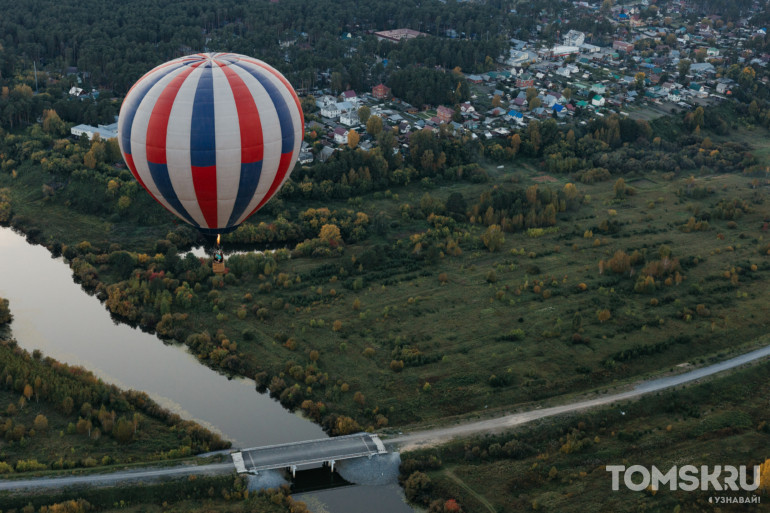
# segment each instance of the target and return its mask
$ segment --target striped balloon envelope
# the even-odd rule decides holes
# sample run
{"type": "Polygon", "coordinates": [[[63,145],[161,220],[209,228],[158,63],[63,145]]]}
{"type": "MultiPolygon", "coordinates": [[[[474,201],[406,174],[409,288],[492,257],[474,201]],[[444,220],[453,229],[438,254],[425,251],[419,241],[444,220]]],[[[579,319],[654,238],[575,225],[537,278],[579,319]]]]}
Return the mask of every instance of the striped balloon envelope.
{"type": "Polygon", "coordinates": [[[207,235],[230,232],[264,205],[280,188],[291,172],[297,160],[304,134],[304,120],[298,97],[290,84],[278,71],[258,59],[231,53],[202,53],[179,58],[156,67],[134,84],[122,104],[118,122],[118,142],[127,165],[138,182],[165,208],[207,235]]]}

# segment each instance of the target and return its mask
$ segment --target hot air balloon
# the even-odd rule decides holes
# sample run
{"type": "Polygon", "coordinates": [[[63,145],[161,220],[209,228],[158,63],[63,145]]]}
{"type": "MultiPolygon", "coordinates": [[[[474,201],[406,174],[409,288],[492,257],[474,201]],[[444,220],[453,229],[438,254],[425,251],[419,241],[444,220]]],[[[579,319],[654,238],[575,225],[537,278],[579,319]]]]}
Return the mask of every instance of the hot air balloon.
{"type": "Polygon", "coordinates": [[[304,120],[298,97],[290,84],[277,70],[257,59],[233,53],[202,53],[176,59],[158,66],[137,81],[129,91],[121,107],[118,124],[118,140],[125,162],[135,178],[153,198],[170,211],[208,236],[230,232],[259,209],[274,195],[289,176],[297,159],[303,138],[304,120]]]}

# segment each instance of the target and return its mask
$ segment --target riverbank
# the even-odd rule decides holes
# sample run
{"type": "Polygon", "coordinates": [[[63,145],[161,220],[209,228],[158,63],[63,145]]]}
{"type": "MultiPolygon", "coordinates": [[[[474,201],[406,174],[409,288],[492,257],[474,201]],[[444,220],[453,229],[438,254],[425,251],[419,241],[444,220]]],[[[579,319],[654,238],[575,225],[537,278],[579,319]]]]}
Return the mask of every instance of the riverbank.
{"type": "Polygon", "coordinates": [[[105,383],[85,369],[60,363],[37,350],[31,353],[19,347],[13,339],[0,340],[0,403],[6,407],[0,416],[0,473],[13,474],[47,470],[86,468],[104,465],[173,459],[230,447],[230,442],[222,439],[216,434],[163,408],[142,392],[126,391],[105,383]]]}

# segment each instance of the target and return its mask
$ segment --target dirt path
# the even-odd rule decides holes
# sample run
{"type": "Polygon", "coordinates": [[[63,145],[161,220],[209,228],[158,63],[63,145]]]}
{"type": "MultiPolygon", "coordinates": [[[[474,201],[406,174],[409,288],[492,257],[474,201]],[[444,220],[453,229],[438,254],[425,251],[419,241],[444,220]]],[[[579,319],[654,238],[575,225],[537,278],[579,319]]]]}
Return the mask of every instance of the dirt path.
{"type": "Polygon", "coordinates": [[[506,415],[501,417],[478,421],[471,421],[447,427],[442,427],[409,433],[390,438],[380,435],[386,444],[401,451],[407,451],[439,445],[455,438],[470,437],[478,434],[500,432],[525,423],[552,416],[576,412],[599,406],[605,406],[616,402],[638,398],[646,394],[693,382],[706,377],[770,356],[770,345],[728,360],[680,374],[641,382],[629,390],[599,397],[551,407],[506,415]]]}
{"type": "Polygon", "coordinates": [[[496,510],[493,505],[486,500],[483,496],[479,494],[460,478],[451,470],[447,469],[444,473],[449,478],[460,486],[469,493],[481,504],[486,507],[488,511],[492,513],[496,513],[496,510]]]}

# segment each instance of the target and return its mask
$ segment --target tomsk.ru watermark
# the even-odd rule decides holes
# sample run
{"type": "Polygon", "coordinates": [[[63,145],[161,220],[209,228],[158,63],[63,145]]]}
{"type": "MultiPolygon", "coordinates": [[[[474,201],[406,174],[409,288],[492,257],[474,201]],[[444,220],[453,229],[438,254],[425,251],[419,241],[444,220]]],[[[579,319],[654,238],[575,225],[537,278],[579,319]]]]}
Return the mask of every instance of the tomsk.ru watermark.
{"type": "Polygon", "coordinates": [[[633,491],[652,490],[657,491],[667,486],[671,490],[693,491],[697,490],[708,491],[757,491],[762,485],[765,489],[770,483],[765,484],[761,482],[762,473],[760,464],[755,466],[751,469],[753,475],[749,476],[746,466],[735,467],[730,465],[703,466],[685,465],[680,467],[674,466],[664,472],[653,466],[649,468],[639,465],[627,467],[623,465],[606,465],[606,470],[612,474],[612,491],[619,491],[622,482],[626,488],[633,491]]]}

